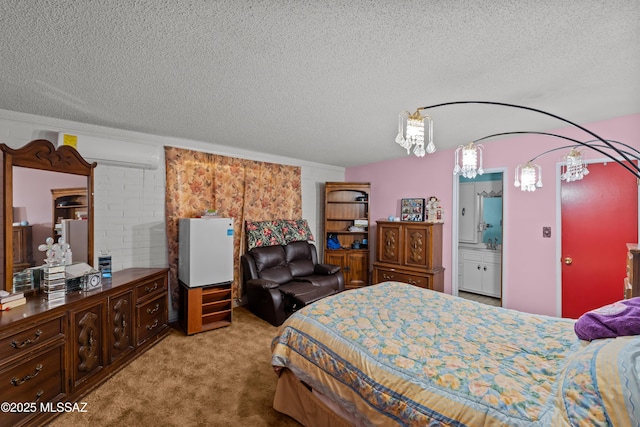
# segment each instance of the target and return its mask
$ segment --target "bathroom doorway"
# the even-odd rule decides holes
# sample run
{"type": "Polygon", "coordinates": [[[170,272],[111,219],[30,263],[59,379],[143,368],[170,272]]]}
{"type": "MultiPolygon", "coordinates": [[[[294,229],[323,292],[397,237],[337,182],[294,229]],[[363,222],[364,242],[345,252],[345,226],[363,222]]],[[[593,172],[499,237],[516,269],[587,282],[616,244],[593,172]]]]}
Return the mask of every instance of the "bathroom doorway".
{"type": "Polygon", "coordinates": [[[486,173],[472,179],[461,177],[457,178],[458,192],[458,233],[457,250],[458,284],[457,288],[459,296],[498,306],[502,306],[502,261],[503,227],[503,171],[486,173]]]}

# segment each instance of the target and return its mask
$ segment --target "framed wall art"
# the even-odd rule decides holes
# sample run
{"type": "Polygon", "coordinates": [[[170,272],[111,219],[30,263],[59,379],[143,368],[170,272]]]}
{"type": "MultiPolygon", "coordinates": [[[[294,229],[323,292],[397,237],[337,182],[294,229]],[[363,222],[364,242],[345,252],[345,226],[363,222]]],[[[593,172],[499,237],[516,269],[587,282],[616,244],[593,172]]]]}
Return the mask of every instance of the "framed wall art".
{"type": "Polygon", "coordinates": [[[425,198],[406,198],[401,200],[401,221],[424,221],[425,209],[425,198]]]}

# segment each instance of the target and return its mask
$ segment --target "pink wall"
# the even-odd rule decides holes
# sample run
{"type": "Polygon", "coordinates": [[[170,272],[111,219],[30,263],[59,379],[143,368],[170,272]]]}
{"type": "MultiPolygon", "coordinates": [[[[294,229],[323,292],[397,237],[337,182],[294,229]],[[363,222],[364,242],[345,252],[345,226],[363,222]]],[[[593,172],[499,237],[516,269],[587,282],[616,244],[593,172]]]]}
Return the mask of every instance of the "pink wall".
{"type": "Polygon", "coordinates": [[[71,188],[87,186],[87,177],[84,176],[18,167],[14,167],[13,180],[14,221],[28,221],[32,226],[33,254],[36,265],[41,265],[45,257],[44,253],[37,250],[38,245],[44,242],[46,238],[51,236],[53,224],[52,188],[71,188]]]}
{"type": "MultiPolygon", "coordinates": [[[[566,152],[561,150],[546,155],[535,161],[542,167],[543,188],[531,193],[526,193],[513,186],[514,168],[548,149],[569,144],[566,140],[541,135],[527,135],[484,141],[484,169],[507,168],[504,177],[504,255],[503,297],[506,307],[529,312],[557,316],[557,278],[556,270],[560,257],[556,236],[559,211],[556,192],[557,174],[557,164],[566,152]],[[542,226],[552,226],[552,238],[542,238],[542,226]]],[[[371,221],[386,218],[390,215],[399,216],[400,198],[437,196],[445,210],[443,257],[445,272],[445,292],[451,293],[452,232],[453,170],[454,150],[438,151],[421,159],[411,156],[360,166],[348,168],[345,175],[345,181],[371,182],[370,213],[371,221]]],[[[640,149],[640,113],[604,121],[582,125],[603,138],[620,141],[640,149]]],[[[565,127],[551,132],[584,141],[594,139],[583,131],[573,127],[565,127]]],[[[584,154],[587,158],[600,159],[605,156],[588,149],[584,154]]],[[[375,237],[375,225],[372,225],[372,241],[375,237]]]]}

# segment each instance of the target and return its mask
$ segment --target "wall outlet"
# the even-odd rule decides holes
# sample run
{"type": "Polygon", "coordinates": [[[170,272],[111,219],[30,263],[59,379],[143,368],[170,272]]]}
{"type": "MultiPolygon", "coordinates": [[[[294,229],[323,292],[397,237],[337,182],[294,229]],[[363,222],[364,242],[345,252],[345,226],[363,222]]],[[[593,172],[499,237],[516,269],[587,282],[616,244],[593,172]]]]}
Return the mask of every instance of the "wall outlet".
{"type": "Polygon", "coordinates": [[[545,226],[542,231],[544,232],[542,233],[544,238],[550,238],[551,236],[551,227],[545,226]]]}

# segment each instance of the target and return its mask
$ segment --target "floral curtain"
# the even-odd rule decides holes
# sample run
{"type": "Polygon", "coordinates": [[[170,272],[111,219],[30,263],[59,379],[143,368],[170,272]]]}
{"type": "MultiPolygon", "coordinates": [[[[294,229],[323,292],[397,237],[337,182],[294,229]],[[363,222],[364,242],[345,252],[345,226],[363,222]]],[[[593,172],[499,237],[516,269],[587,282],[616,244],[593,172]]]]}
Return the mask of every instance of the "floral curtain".
{"type": "Polygon", "coordinates": [[[166,217],[171,290],[173,305],[176,310],[179,306],[177,270],[178,264],[178,219],[199,216],[207,209],[216,209],[220,217],[230,217],[234,219],[234,281],[232,286],[234,298],[241,298],[240,279],[240,255],[244,252],[245,242],[244,225],[245,221],[260,221],[274,219],[300,219],[302,214],[301,171],[298,167],[242,159],[172,147],[165,147],[166,171],[166,217]]]}

